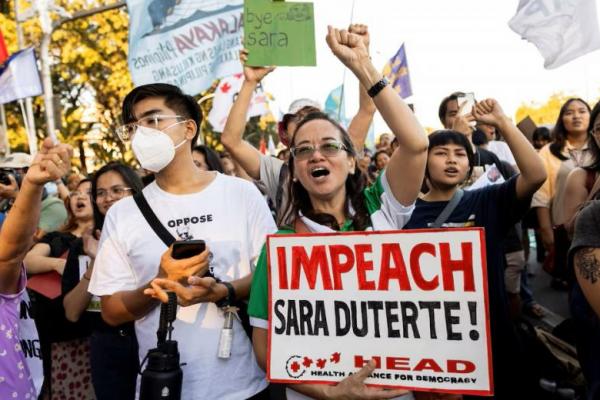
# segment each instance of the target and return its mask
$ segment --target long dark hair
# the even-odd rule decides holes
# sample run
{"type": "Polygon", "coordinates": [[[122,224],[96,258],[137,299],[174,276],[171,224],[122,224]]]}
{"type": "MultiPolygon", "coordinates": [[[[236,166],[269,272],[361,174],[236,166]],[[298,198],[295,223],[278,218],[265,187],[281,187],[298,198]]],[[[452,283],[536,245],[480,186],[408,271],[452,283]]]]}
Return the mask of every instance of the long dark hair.
{"type": "Polygon", "coordinates": [[[215,151],[208,147],[204,145],[198,145],[192,149],[192,152],[196,151],[200,153],[204,156],[206,163],[210,171],[218,171],[219,173],[223,173],[223,167],[221,163],[219,155],[215,151]]]}
{"type": "MultiPolygon", "coordinates": [[[[556,123],[552,132],[552,142],[549,147],[550,151],[554,156],[563,161],[568,159],[568,157],[564,156],[562,152],[565,146],[567,139],[567,135],[568,133],[564,125],[563,118],[566,111],[568,107],[572,102],[576,101],[580,102],[585,105],[589,113],[591,113],[591,109],[587,102],[580,98],[570,98],[563,104],[560,110],[556,123]]],[[[586,130],[589,132],[589,124],[586,130]]]]}
{"type": "MultiPolygon", "coordinates": [[[[600,170],[600,149],[592,134],[592,138],[589,142],[588,148],[589,148],[591,152],[593,157],[593,161],[591,165],[585,168],[586,169],[599,172],[600,170]]],[[[590,131],[593,127],[596,119],[600,118],[600,101],[598,101],[594,107],[591,113],[590,118],[590,131]]]]}
{"type": "MultiPolygon", "coordinates": [[[[299,181],[294,181],[294,159],[293,152],[291,152],[289,162],[289,173],[290,177],[288,187],[287,187],[289,202],[283,215],[297,217],[301,214],[316,222],[330,227],[335,230],[341,229],[334,216],[329,214],[319,213],[314,210],[309,194],[299,181]]],[[[363,194],[366,181],[357,165],[353,174],[349,174],[345,182],[346,194],[344,209],[345,216],[352,219],[352,225],[354,230],[364,230],[371,225],[368,211],[363,194]],[[349,213],[351,208],[354,210],[354,214],[349,213]]],[[[325,120],[334,126],[340,133],[342,142],[349,156],[356,158],[356,152],[350,137],[343,127],[333,120],[327,114],[320,112],[314,112],[306,115],[299,122],[292,137],[290,148],[293,148],[298,130],[307,123],[314,120],[325,120]]]]}
{"type": "Polygon", "coordinates": [[[100,211],[96,203],[96,197],[97,183],[100,176],[108,172],[113,171],[119,174],[122,178],[126,185],[132,189],[132,193],[133,195],[141,191],[144,187],[139,176],[128,166],[118,162],[109,162],[94,173],[91,180],[92,184],[92,202],[94,213],[94,229],[100,229],[101,231],[103,225],[105,216],[100,211]]]}

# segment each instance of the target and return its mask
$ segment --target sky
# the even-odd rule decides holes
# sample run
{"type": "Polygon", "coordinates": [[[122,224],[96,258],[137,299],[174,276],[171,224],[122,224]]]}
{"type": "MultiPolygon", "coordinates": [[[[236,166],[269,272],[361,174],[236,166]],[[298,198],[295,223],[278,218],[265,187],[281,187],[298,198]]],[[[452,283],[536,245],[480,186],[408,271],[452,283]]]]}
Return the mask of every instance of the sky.
{"type": "MultiPolygon", "coordinates": [[[[344,81],[346,86],[346,113],[351,117],[358,109],[358,81],[331,53],[325,42],[328,24],[338,27],[347,27],[350,22],[368,24],[371,35],[371,53],[374,65],[379,69],[396,53],[401,44],[405,43],[414,96],[406,100],[414,105],[418,119],[425,127],[442,128],[436,113],[441,99],[454,91],[474,92],[477,99],[492,97],[498,100],[506,113],[511,117],[522,103],[543,102],[553,93],[559,92],[584,98],[589,101],[596,101],[600,96],[600,49],[553,70],[544,70],[543,59],[535,46],[510,29],[507,23],[517,11],[518,0],[314,0],[315,14],[315,35],[317,51],[317,67],[280,67],[264,79],[264,88],[276,97],[275,106],[285,113],[293,99],[306,97],[316,100],[323,104],[329,92],[344,81]]],[[[376,135],[389,129],[378,114],[375,119],[376,135]]]]}

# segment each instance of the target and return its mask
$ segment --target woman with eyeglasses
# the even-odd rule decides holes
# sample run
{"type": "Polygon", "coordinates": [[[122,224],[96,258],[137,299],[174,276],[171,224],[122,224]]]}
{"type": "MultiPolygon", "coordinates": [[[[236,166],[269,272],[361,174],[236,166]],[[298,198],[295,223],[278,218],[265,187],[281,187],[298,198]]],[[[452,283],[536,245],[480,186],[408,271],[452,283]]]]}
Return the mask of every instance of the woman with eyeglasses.
{"type": "Polygon", "coordinates": [[[38,331],[43,365],[44,381],[40,398],[55,399],[63,399],[73,397],[80,399],[93,399],[94,395],[90,380],[89,347],[89,330],[85,324],[71,322],[66,319],[61,292],[61,281],[69,255],[76,241],[93,226],[93,211],[90,193],[92,183],[87,179],[83,179],[65,201],[68,217],[67,222],[60,230],[46,234],[28,253],[23,262],[30,277],[29,289],[34,320],[38,331]],[[34,276],[42,273],[38,278],[46,278],[44,287],[32,285],[36,280],[34,276]]]}
{"type": "Polygon", "coordinates": [[[97,399],[134,399],[137,374],[139,368],[138,347],[133,324],[131,323],[115,327],[109,325],[103,321],[100,311],[100,299],[91,295],[88,291],[88,287],[98,246],[98,240],[104,221],[104,217],[112,205],[123,198],[140,192],[143,187],[141,180],[130,167],[112,161],[98,170],[93,176],[91,183],[94,213],[94,231],[90,230],[83,234],[68,259],[62,279],[62,289],[64,294],[64,306],[67,319],[73,322],[84,321],[91,328],[90,346],[91,374],[94,391],[97,399]]]}
{"type": "MultiPolygon", "coordinates": [[[[387,167],[372,186],[365,187],[365,178],[357,164],[357,155],[347,131],[325,114],[318,112],[309,114],[299,121],[290,143],[291,152],[289,166],[290,180],[287,189],[290,200],[288,208],[294,222],[280,230],[279,234],[314,232],[342,232],[364,230],[401,230],[410,217],[424,177],[427,154],[428,140],[421,126],[410,109],[384,80],[372,63],[359,36],[329,27],[327,41],[334,55],[354,73],[365,88],[370,88],[369,92],[382,116],[398,140],[399,147],[392,156],[387,167]]],[[[358,399],[369,398],[392,398],[407,393],[401,390],[387,390],[364,386],[364,380],[375,368],[372,361],[358,373],[352,375],[336,385],[290,385],[287,394],[289,400],[309,397],[358,399]]],[[[253,344],[258,363],[264,370],[267,360],[268,300],[266,251],[263,247],[253,279],[248,310],[253,328],[253,344]]]]}

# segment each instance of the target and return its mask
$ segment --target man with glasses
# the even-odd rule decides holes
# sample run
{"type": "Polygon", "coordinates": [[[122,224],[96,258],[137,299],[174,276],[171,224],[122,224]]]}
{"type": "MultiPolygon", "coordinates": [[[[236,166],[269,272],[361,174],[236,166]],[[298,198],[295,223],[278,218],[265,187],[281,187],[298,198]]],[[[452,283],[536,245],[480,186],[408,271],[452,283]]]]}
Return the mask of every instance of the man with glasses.
{"type": "MultiPolygon", "coordinates": [[[[183,94],[179,88],[166,84],[152,84],[136,88],[126,96],[123,105],[123,119],[126,124],[118,130],[119,138],[131,147],[142,168],[154,172],[156,179],[143,190],[143,195],[161,224],[177,239],[205,240],[207,249],[199,255],[180,260],[172,259],[170,250],[153,231],[131,196],[124,198],[110,208],[106,216],[89,291],[101,297],[103,318],[112,326],[135,320],[140,359],[155,345],[159,316],[158,302],[146,293],[159,293],[163,287],[171,289],[179,294],[184,290],[194,292],[193,299],[179,299],[181,303],[193,305],[179,308],[172,337],[179,343],[183,373],[182,399],[206,399],[229,398],[234,399],[261,398],[267,386],[264,375],[256,363],[250,342],[240,323],[235,319],[231,357],[223,360],[217,357],[220,331],[225,321],[223,311],[215,303],[222,304],[247,297],[253,269],[267,234],[274,232],[276,228],[267,205],[252,183],[210,171],[202,171],[194,165],[191,150],[198,134],[201,117],[199,107],[193,98],[183,94]],[[209,268],[215,277],[202,277],[209,268]]],[[[115,192],[126,188],[112,188],[115,192]]]]}

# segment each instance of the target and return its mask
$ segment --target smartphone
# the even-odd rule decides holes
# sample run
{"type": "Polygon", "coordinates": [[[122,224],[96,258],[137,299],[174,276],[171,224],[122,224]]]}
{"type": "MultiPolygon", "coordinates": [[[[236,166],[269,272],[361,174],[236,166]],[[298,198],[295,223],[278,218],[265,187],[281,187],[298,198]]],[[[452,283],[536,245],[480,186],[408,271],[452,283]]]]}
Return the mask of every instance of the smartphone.
{"type": "Polygon", "coordinates": [[[189,240],[185,241],[177,241],[173,243],[172,257],[175,259],[183,259],[192,257],[197,255],[203,252],[206,248],[205,242],[202,240],[189,240]]]}
{"type": "Polygon", "coordinates": [[[463,116],[469,114],[472,110],[475,104],[475,100],[474,93],[470,92],[469,93],[465,93],[457,97],[457,102],[459,107],[464,104],[464,106],[461,111],[460,115],[463,116]]]}

